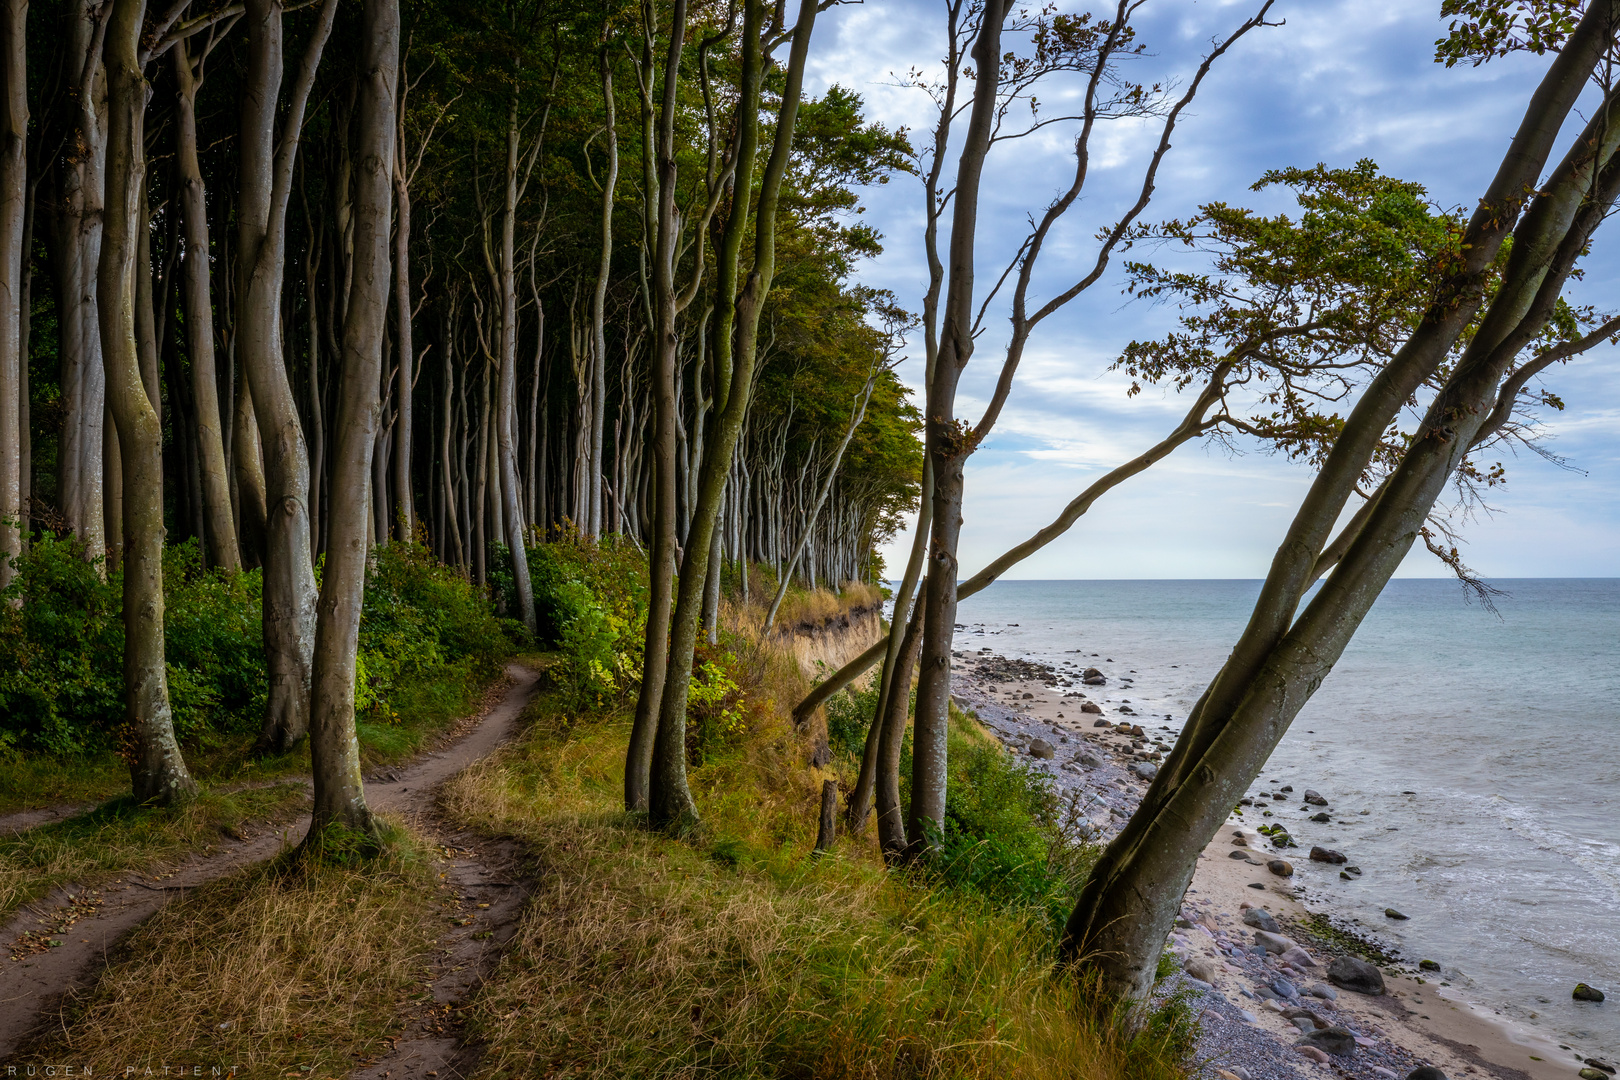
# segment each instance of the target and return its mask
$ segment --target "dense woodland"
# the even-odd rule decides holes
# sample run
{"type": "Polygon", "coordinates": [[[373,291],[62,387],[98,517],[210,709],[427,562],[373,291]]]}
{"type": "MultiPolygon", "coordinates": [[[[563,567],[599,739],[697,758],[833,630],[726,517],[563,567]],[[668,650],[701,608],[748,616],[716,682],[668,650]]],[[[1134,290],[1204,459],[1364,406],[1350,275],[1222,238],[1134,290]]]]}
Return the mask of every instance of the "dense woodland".
{"type": "Polygon", "coordinates": [[[166,549],[193,542],[203,571],[262,581],[263,752],[310,742],[317,828],[377,829],[366,807],[353,731],[366,592],[387,552],[425,550],[499,605],[515,637],[565,639],[598,680],[635,700],[624,760],[624,809],[678,834],[702,823],[689,783],[694,723],[716,696],[703,648],[718,639],[721,590],[769,589],[767,630],[788,587],[878,580],[877,547],[915,510],[915,539],[885,636],[798,704],[799,721],[870,670],[845,828],[860,833],[874,810],[883,854],[896,866],[928,862],[948,841],[951,654],[957,603],[1069,529],[1101,496],[1194,439],[1239,440],[1296,458],[1312,475],[1248,627],[1132,818],[1078,893],[1059,955],[1095,969],[1105,991],[1143,998],[1194,861],[1335,660],[1404,556],[1419,540],[1469,582],[1453,539],[1459,514],[1503,479],[1495,447],[1536,444],[1535,410],[1562,407],[1537,376],[1616,335],[1620,321],[1563,295],[1620,190],[1620,134],[1574,108],[1583,92],[1609,100],[1620,3],[1451,2],[1437,58],[1453,65],[1524,51],[1553,56],[1489,191],[1468,211],[1446,208],[1370,163],[1272,170],[1256,186],[1290,188],[1299,211],[1269,218],[1217,201],[1176,222],[1149,218],[1158,173],[1210,72],[1233,67],[1248,37],[1279,29],[1271,0],[1237,13],[1195,69],[1137,83],[1130,63],[1149,55],[1128,0],[1098,13],[1022,10],[1002,0],[942,4],[947,56],[924,60],[903,80],[937,107],[931,128],[899,133],[867,121],[852,91],[806,94],[805,72],[831,3],[714,2],[425,4],[383,0],[227,4],[8,0],[1,46],[7,101],[0,212],[0,549],[25,623],[31,558],[69,542],[95,577],[120,586],[125,746],[138,800],[182,801],[193,789],[176,736],[164,623],[166,549]],[[1157,342],[1119,342],[1117,364],[1136,381],[1185,394],[1189,412],[1159,443],[1094,480],[1049,527],[970,577],[957,558],[972,454],[991,437],[1036,334],[1113,268],[1132,294],[1178,305],[1178,328],[1157,342]],[[979,236],[985,161],[1056,125],[1071,142],[1074,174],[1066,190],[1032,194],[1023,237],[979,236]],[[923,295],[897,298],[859,285],[857,269],[883,239],[861,222],[860,188],[891,181],[914,186],[928,270],[923,295]],[[559,612],[590,607],[542,544],[558,538],[610,561],[633,551],[646,579],[614,610],[558,626],[559,612]],[[1134,200],[1108,207],[1087,192],[1093,141],[1119,120],[1154,130],[1134,200]],[[999,365],[984,412],[963,416],[957,389],[977,351],[999,365]],[[1042,254],[1081,235],[1092,246],[1077,279],[1050,272],[1042,254]],[[909,346],[926,362],[921,411],[893,373],[909,346]],[[1558,134],[1574,122],[1585,130],[1549,169],[1558,134]],[[976,281],[980,241],[1006,269],[976,281]],[[1200,263],[1149,261],[1167,247],[1200,263]]]}

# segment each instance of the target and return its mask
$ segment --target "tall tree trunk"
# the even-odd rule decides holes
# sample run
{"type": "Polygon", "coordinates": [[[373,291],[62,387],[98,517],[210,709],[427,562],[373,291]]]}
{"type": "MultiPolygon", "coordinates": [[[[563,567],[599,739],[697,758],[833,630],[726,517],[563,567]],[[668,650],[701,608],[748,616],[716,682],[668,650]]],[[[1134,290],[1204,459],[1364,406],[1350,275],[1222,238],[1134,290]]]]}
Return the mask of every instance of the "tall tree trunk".
{"type": "Polygon", "coordinates": [[[367,568],[367,493],[374,440],[379,420],[383,341],[390,280],[389,255],[394,124],[399,48],[399,0],[362,0],[361,48],[352,282],[343,335],[343,381],[335,434],[328,550],[320,592],[316,638],[311,743],[314,772],[314,802],[309,844],[333,825],[374,835],[376,826],[365,801],[355,726],[354,700],[358,636],[367,568]]]}
{"type": "MultiPolygon", "coordinates": [[[[261,440],[248,379],[244,370],[235,380],[232,432],[229,451],[231,467],[236,490],[236,515],[241,562],[247,568],[259,568],[264,564],[266,537],[266,492],[261,440]]],[[[232,339],[227,355],[227,362],[232,362],[240,353],[240,340],[238,335],[232,339]]]]}
{"type": "Polygon", "coordinates": [[[972,442],[955,417],[955,395],[960,374],[972,353],[974,258],[980,181],[994,123],[1000,74],[998,67],[1002,25],[1010,6],[1005,0],[988,0],[973,51],[976,85],[957,173],[946,293],[939,352],[927,393],[927,452],[933,468],[934,488],[920,673],[913,733],[913,774],[907,831],[914,846],[927,843],[927,833],[941,826],[945,808],[950,649],[957,606],[957,550],[962,517],[963,465],[972,442]]]}
{"type": "Polygon", "coordinates": [[[23,516],[21,458],[22,434],[22,390],[27,359],[24,353],[25,286],[24,220],[28,194],[27,157],[28,109],[26,59],[27,0],[5,0],[0,10],[0,85],[5,89],[0,104],[0,590],[10,584],[15,572],[15,560],[22,554],[23,516]]]}
{"type": "Polygon", "coordinates": [[[141,200],[144,175],[144,112],[147,88],[138,57],[145,0],[114,0],[107,31],[106,58],[109,92],[105,220],[97,275],[108,401],[117,426],[122,463],[125,541],[123,587],[125,711],[136,745],[131,763],[133,792],[137,801],[171,804],[195,793],[196,785],[186,770],[174,733],[167,688],[164,643],[162,441],[161,424],[143,384],[136,337],[136,274],[149,271],[137,265],[138,233],[148,218],[141,200]]]}
{"type": "Polygon", "coordinates": [[[262,441],[265,493],[263,629],[269,685],[265,715],[258,743],[260,751],[285,752],[308,733],[316,593],[311,557],[308,452],[285,359],[281,314],[286,250],[286,216],[305,106],[336,11],[336,0],[325,0],[292,94],[280,146],[275,148],[275,122],[282,70],[282,12],[279,0],[249,0],[245,14],[249,57],[239,142],[238,275],[237,351],[262,441]]]}
{"type": "MultiPolygon", "coordinates": [[[[761,178],[753,224],[754,264],[736,300],[736,354],[729,371],[717,358],[716,376],[729,384],[723,407],[710,432],[711,442],[704,448],[697,498],[682,564],[654,752],[650,813],[653,823],[675,828],[696,819],[696,808],[685,780],[685,726],[691,669],[703,599],[706,572],[727,477],[751,399],[760,319],[774,276],[776,214],[779,190],[788,165],[811,36],[817,11],[815,0],[801,0],[770,157],[761,178]]],[[[751,177],[760,90],[760,43],[765,11],[763,0],[752,0],[745,9],[743,37],[744,63],[739,100],[740,131],[735,201],[720,255],[722,272],[716,276],[722,303],[730,309],[733,294],[725,271],[734,234],[740,239],[742,224],[748,220],[747,177],[751,177]]],[[[723,318],[716,334],[717,344],[732,337],[723,318]]]]}
{"type": "Polygon", "coordinates": [[[198,158],[195,101],[200,79],[184,39],[173,47],[172,60],[177,82],[177,128],[180,208],[184,219],[186,256],[184,260],[187,345],[190,358],[205,547],[210,565],[233,572],[241,569],[240,550],[232,513],[219,398],[211,284],[211,250],[205,190],[198,158]]]}
{"type": "MultiPolygon", "coordinates": [[[[650,810],[651,771],[659,731],[660,705],[668,675],[669,641],[676,552],[676,414],[675,369],[678,345],[675,327],[677,297],[674,277],[677,234],[675,199],[676,164],[674,126],[681,54],[686,32],[687,0],[673,0],[668,54],[655,140],[648,143],[647,153],[656,158],[656,182],[644,195],[655,206],[653,287],[655,327],[650,352],[654,406],[653,468],[654,490],[653,534],[649,562],[649,606],[644,646],[643,676],[627,753],[625,776],[625,804],[628,811],[650,810]]],[[[656,23],[649,10],[645,20],[649,35],[656,23]]],[[[686,683],[686,672],[676,671],[676,681],[686,683]]],[[[644,55],[651,57],[650,40],[644,55]]]]}
{"type": "Polygon", "coordinates": [[[588,534],[594,538],[603,534],[603,459],[606,398],[606,362],[605,306],[611,268],[613,245],[613,213],[619,165],[618,145],[612,69],[605,46],[599,53],[599,66],[606,121],[607,167],[603,182],[601,206],[601,250],[592,308],[591,407],[588,463],[589,471],[589,503],[588,534]]]}
{"type": "Polygon", "coordinates": [[[517,120],[517,102],[514,96],[508,115],[506,188],[500,247],[501,322],[500,327],[499,387],[496,405],[496,436],[498,456],[499,500],[496,533],[508,544],[520,619],[532,636],[537,626],[526,551],[517,466],[515,437],[518,309],[516,290],[515,235],[519,185],[519,132],[517,120]]]}
{"type": "Polygon", "coordinates": [[[398,337],[398,364],[395,389],[396,419],[393,428],[392,468],[395,505],[394,533],[401,542],[408,542],[414,538],[416,516],[411,472],[414,368],[415,361],[410,286],[411,200],[409,178],[405,168],[404,123],[404,85],[402,79],[400,108],[397,120],[395,177],[396,220],[394,245],[396,326],[398,337]]]}
{"type": "Polygon", "coordinates": [[[921,652],[925,605],[920,601],[912,617],[905,622],[900,649],[889,681],[880,698],[875,722],[878,732],[874,771],[880,845],[886,860],[892,863],[901,861],[909,848],[899,787],[899,770],[905,727],[910,712],[912,675],[921,652]]]}

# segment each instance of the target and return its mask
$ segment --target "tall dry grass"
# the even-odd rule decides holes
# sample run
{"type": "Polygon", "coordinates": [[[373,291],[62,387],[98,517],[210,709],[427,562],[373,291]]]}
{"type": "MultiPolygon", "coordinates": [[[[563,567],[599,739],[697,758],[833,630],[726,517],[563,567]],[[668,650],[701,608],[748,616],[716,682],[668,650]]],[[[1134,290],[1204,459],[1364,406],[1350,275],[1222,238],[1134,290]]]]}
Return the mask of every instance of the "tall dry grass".
{"type": "Polygon", "coordinates": [[[540,701],[524,739],[452,781],[444,795],[445,810],[465,824],[519,838],[533,858],[540,889],[500,967],[482,991],[471,1013],[472,1028],[487,1046],[482,1073],[491,1077],[762,1077],[893,1080],[952,1077],[1099,1080],[1173,1080],[1181,1075],[1170,1047],[1096,1014],[1074,983],[1053,976],[1049,933],[1029,918],[996,910],[980,899],[886,872],[863,845],[846,843],[831,858],[811,858],[815,798],[797,742],[785,725],[764,725],[731,755],[692,772],[692,786],[707,826],[703,836],[680,841],[649,832],[619,809],[626,719],[564,716],[540,701]]]}
{"type": "Polygon", "coordinates": [[[69,1061],[109,1073],[201,1063],[239,1066],[239,1075],[343,1077],[361,1061],[379,1056],[400,1025],[399,1008],[421,983],[437,923],[435,877],[424,854],[397,844],[389,856],[351,867],[278,859],[209,884],[173,902],[130,934],[92,985],[68,997],[48,1028],[17,1059],[17,1063],[69,1061]]]}

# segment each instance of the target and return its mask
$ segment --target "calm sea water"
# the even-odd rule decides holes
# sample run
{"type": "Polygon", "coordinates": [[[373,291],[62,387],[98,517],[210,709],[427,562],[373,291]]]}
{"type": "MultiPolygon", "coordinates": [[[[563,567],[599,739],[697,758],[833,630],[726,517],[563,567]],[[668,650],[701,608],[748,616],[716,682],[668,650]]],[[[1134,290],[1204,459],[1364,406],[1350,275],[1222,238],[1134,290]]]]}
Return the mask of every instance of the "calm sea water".
{"type": "MultiPolygon", "coordinates": [[[[1317,789],[1356,824],[1311,825],[1297,800],[1279,814],[1302,844],[1321,843],[1344,851],[1366,871],[1360,882],[1342,882],[1335,871],[1309,866],[1301,876],[1312,902],[1372,928],[1410,960],[1437,959],[1464,996],[1598,1057],[1620,1057],[1620,579],[1534,579],[1498,581],[1497,614],[1467,600],[1453,580],[1404,579],[1391,582],[1337,666],[1287,734],[1255,787],[1284,783],[1317,789]],[[1571,1002],[1577,980],[1605,989],[1610,999],[1600,1007],[1571,1002]],[[1411,916],[1400,924],[1382,916],[1387,906],[1411,916]]],[[[958,645],[1053,661],[1080,659],[1136,681],[1128,690],[1112,679],[1105,695],[1176,729],[1236,640],[1259,590],[1259,581],[1002,581],[960,605],[958,645]]]]}

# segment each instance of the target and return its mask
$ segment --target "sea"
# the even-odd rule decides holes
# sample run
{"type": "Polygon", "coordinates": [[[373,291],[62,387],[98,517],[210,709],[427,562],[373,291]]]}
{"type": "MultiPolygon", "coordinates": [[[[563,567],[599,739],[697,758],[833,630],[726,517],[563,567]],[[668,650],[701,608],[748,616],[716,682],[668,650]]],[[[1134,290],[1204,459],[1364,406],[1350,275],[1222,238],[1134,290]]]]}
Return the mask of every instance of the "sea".
{"type": "MultiPolygon", "coordinates": [[[[1365,872],[1353,882],[1311,865],[1306,901],[1398,950],[1405,961],[1435,960],[1457,995],[1515,1027],[1526,1027],[1611,1063],[1620,1057],[1620,579],[1492,580],[1492,605],[1470,597],[1455,580],[1396,579],[1388,585],[1335,668],[1297,718],[1254,787],[1294,786],[1293,802],[1279,813],[1303,848],[1315,843],[1341,850],[1365,872]],[[1313,787],[1351,824],[1309,822],[1298,799],[1313,787]],[[1572,1001],[1577,981],[1608,992],[1601,1006],[1572,1001]],[[1410,917],[1404,922],[1385,917],[1387,907],[1410,917]]],[[[957,646],[1056,663],[1083,660],[1111,676],[1106,698],[1130,702],[1144,723],[1179,730],[1189,710],[1237,640],[1262,583],[1248,580],[1003,581],[959,605],[957,646]]]]}

